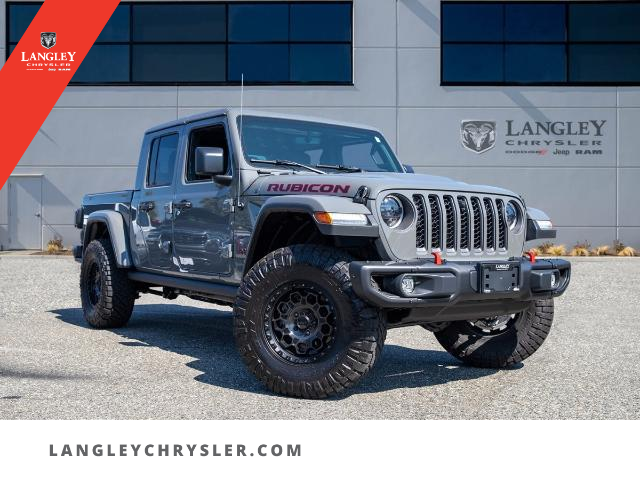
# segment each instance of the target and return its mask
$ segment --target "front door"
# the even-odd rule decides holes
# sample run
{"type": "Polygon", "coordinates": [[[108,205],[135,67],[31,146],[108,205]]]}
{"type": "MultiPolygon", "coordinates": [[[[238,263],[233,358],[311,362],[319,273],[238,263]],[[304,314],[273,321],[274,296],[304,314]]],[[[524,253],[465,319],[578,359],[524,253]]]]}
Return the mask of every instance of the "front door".
{"type": "Polygon", "coordinates": [[[135,210],[134,231],[139,232],[135,236],[135,247],[137,259],[140,267],[156,270],[167,271],[172,271],[176,269],[175,265],[172,260],[172,231],[174,182],[175,171],[178,157],[180,136],[178,132],[165,132],[150,140],[148,148],[148,157],[144,183],[142,189],[134,197],[133,206],[135,210]]]}
{"type": "Polygon", "coordinates": [[[197,147],[218,147],[224,150],[228,176],[233,172],[226,123],[221,119],[217,121],[210,120],[190,126],[189,139],[184,164],[176,183],[173,231],[175,259],[181,271],[208,277],[226,275],[231,272],[233,249],[232,225],[233,217],[233,190],[231,186],[222,184],[209,177],[200,177],[195,170],[195,151],[197,147]]]}
{"type": "Polygon", "coordinates": [[[42,176],[10,176],[8,181],[9,233],[9,249],[42,249],[42,176]]]}

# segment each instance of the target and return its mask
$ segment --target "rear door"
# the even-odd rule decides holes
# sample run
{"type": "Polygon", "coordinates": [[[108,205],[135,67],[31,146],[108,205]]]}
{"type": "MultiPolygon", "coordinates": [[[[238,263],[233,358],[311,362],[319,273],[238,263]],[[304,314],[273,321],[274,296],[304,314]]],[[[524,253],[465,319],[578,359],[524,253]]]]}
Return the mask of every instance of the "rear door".
{"type": "Polygon", "coordinates": [[[11,175],[8,181],[8,191],[9,249],[42,249],[42,177],[34,175],[11,175]]]}
{"type": "Polygon", "coordinates": [[[227,175],[233,175],[233,165],[226,118],[221,117],[192,124],[187,127],[189,131],[184,133],[188,140],[185,159],[177,180],[174,201],[174,220],[173,224],[175,259],[181,271],[208,277],[228,275],[231,271],[233,251],[232,223],[233,219],[233,186],[216,182],[210,177],[199,177],[195,171],[195,150],[199,147],[218,147],[224,150],[227,175]]]}
{"type": "Polygon", "coordinates": [[[134,226],[137,257],[141,268],[163,271],[175,271],[176,267],[172,259],[172,240],[173,234],[172,230],[174,186],[174,182],[180,150],[180,134],[179,130],[161,132],[149,139],[147,150],[147,161],[144,181],[140,191],[134,198],[135,219],[134,226]]]}

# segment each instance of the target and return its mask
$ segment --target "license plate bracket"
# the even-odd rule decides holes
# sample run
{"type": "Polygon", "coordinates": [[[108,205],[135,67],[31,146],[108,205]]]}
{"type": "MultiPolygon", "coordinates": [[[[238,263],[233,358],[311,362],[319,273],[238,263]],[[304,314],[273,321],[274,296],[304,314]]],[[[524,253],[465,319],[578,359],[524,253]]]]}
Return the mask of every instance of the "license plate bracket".
{"type": "Polygon", "coordinates": [[[492,262],[490,263],[483,263],[479,264],[479,291],[485,294],[489,294],[511,292],[516,292],[520,291],[520,267],[519,262],[492,262]]]}

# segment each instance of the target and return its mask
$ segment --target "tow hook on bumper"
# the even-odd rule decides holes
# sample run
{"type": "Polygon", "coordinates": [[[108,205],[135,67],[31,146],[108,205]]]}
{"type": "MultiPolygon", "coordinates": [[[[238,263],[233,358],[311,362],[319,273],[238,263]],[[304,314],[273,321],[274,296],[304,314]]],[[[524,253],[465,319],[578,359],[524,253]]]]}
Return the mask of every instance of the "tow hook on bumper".
{"type": "Polygon", "coordinates": [[[445,262],[439,265],[432,261],[390,262],[352,262],[350,266],[350,274],[355,293],[368,302],[382,308],[415,308],[433,306],[450,306],[462,301],[489,301],[499,299],[521,301],[559,296],[567,289],[570,279],[571,265],[568,261],[557,259],[539,260],[532,262],[528,259],[512,259],[508,261],[474,262],[445,262]]]}

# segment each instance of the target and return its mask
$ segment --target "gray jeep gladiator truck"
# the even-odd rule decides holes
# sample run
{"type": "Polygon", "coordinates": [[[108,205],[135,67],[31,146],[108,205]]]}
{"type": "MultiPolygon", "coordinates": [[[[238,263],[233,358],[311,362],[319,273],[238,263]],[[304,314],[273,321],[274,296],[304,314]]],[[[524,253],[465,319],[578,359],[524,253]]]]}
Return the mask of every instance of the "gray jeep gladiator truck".
{"type": "Polygon", "coordinates": [[[81,264],[80,287],[85,320],[96,329],[124,327],[140,294],[155,294],[171,300],[179,296],[233,307],[234,333],[238,349],[249,370],[275,393],[317,399],[343,391],[368,373],[380,355],[388,328],[419,325],[432,332],[447,351],[468,365],[501,369],[520,362],[538,350],[550,331],[554,313],[554,297],[563,294],[570,281],[570,264],[563,260],[541,260],[524,253],[525,241],[556,237],[554,228],[544,212],[526,207],[522,197],[501,188],[472,185],[440,177],[416,174],[399,162],[383,136],[375,128],[303,117],[227,109],[178,120],[150,129],[144,134],[134,190],[86,195],[74,219],[83,243],[73,250],[81,264]]]}

